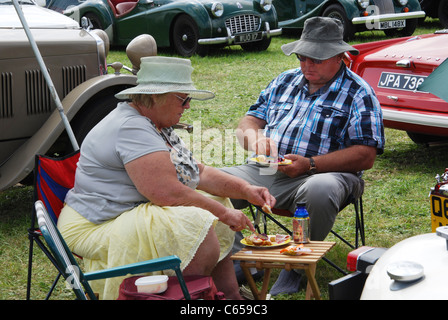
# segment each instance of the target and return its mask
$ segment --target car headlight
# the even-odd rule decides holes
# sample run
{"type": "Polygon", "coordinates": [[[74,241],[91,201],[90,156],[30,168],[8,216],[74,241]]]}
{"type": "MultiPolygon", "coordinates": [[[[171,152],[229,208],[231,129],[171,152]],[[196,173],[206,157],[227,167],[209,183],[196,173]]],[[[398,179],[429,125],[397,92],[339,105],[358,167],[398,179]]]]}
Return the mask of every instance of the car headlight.
{"type": "Polygon", "coordinates": [[[271,10],[272,6],[272,0],[260,0],[260,5],[263,10],[267,12],[267,11],[271,10]]]}
{"type": "Polygon", "coordinates": [[[361,8],[366,9],[369,5],[369,0],[357,0],[358,2],[358,4],[361,8]]]}
{"type": "Polygon", "coordinates": [[[224,8],[223,4],[219,2],[216,2],[212,4],[211,10],[212,14],[216,17],[220,17],[222,16],[224,12],[224,8]]]}
{"type": "Polygon", "coordinates": [[[402,6],[403,6],[407,5],[408,1],[409,0],[397,0],[398,3],[402,6]]]}

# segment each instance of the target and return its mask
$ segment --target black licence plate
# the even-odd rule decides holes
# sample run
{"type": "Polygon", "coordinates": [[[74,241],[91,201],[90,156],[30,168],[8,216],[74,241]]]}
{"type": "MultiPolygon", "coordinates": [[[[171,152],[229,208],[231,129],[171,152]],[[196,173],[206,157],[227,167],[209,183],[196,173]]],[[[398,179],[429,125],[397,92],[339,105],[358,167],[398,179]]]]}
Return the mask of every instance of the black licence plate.
{"type": "Polygon", "coordinates": [[[235,44],[243,43],[248,42],[258,41],[262,39],[262,33],[260,32],[253,32],[249,33],[239,34],[235,35],[235,44]]]}
{"type": "Polygon", "coordinates": [[[387,29],[404,28],[406,25],[406,21],[404,20],[398,20],[394,21],[388,21],[380,22],[379,25],[379,29],[384,30],[382,29],[387,29]]]}
{"type": "Polygon", "coordinates": [[[403,90],[412,91],[416,90],[421,83],[425,80],[426,76],[419,76],[406,74],[387,72],[382,72],[377,86],[379,87],[399,90],[403,90]]]}

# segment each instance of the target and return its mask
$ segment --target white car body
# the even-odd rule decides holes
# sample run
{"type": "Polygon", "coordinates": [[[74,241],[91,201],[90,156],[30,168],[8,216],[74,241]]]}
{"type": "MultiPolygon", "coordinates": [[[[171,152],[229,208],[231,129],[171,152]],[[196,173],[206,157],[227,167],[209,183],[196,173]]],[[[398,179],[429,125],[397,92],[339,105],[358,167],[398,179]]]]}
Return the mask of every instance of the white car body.
{"type": "Polygon", "coordinates": [[[374,265],[365,283],[361,298],[363,300],[448,300],[448,275],[446,271],[448,264],[448,226],[438,228],[436,233],[432,233],[415,236],[404,240],[398,243],[386,251],[378,260],[374,265]],[[387,271],[390,266],[394,263],[405,261],[416,263],[423,268],[423,276],[416,280],[408,282],[392,280],[387,271]]]}
{"type": "MultiPolygon", "coordinates": [[[[47,28],[58,29],[75,29],[80,28],[78,22],[64,15],[49,9],[43,8],[30,0],[18,1],[25,17],[28,25],[32,29],[43,29],[47,28]]],[[[0,0],[0,28],[23,28],[21,22],[14,6],[11,0],[0,0]]]]}

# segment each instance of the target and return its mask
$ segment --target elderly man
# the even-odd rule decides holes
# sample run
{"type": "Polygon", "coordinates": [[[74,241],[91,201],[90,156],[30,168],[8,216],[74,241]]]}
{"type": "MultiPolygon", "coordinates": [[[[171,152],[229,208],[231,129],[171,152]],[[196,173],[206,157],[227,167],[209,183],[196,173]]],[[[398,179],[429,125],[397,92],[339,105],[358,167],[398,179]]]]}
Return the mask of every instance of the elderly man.
{"type": "MultiPolygon", "coordinates": [[[[372,88],[361,78],[348,69],[343,62],[344,52],[359,54],[357,50],[343,41],[343,27],[339,20],[321,17],[307,19],[300,39],[282,46],[283,52],[288,56],[294,54],[300,62],[300,68],[283,72],[262,91],[258,99],[238,125],[237,134],[241,144],[247,149],[257,154],[279,156],[292,160],[292,164],[265,171],[255,164],[248,164],[222,169],[246,180],[253,184],[267,187],[277,201],[275,207],[294,212],[297,202],[306,202],[310,217],[310,235],[312,240],[324,240],[331,229],[339,211],[350,195],[357,197],[361,195],[363,190],[363,182],[358,173],[372,167],[377,154],[382,154],[384,146],[384,130],[380,105],[372,88]]],[[[236,200],[235,205],[240,206],[236,200]]]]}

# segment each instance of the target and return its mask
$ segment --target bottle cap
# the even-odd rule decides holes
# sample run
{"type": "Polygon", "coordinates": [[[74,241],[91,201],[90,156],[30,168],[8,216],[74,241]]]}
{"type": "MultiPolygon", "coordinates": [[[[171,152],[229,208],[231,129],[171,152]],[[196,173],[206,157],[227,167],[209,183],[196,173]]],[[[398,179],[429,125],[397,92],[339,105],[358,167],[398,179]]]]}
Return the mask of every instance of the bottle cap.
{"type": "Polygon", "coordinates": [[[296,202],[297,208],[294,214],[294,217],[303,218],[305,218],[309,216],[309,214],[306,208],[306,203],[302,202],[298,202],[297,204],[296,202]]]}

